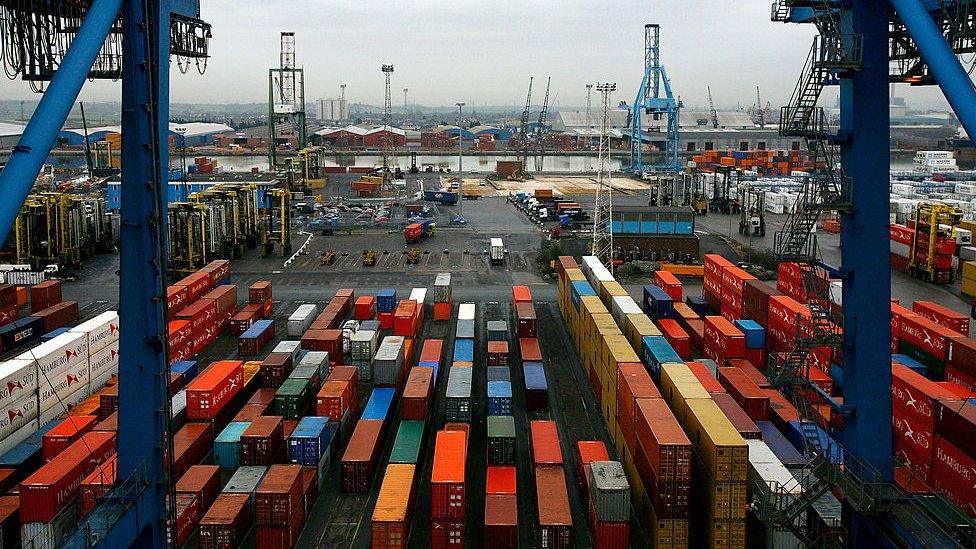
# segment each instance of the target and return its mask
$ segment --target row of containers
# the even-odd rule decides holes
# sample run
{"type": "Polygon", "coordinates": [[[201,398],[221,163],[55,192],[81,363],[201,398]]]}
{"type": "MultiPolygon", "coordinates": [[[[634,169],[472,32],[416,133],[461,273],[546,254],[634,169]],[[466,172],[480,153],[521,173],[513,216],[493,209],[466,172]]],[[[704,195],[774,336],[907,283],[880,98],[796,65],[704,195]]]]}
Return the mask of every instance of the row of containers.
{"type": "Polygon", "coordinates": [[[46,341],[66,331],[69,325],[77,322],[79,315],[78,303],[74,301],[63,301],[62,296],[62,285],[60,281],[49,280],[30,286],[17,286],[13,284],[0,284],[0,352],[7,353],[23,347],[46,341]],[[29,314],[20,314],[29,310],[29,314]]]}
{"type": "MultiPolygon", "coordinates": [[[[119,318],[116,311],[106,311],[72,327],[78,316],[77,303],[61,300],[60,283],[44,282],[31,289],[32,307],[43,307],[33,313],[46,322],[44,310],[60,306],[64,312],[57,314],[58,323],[65,324],[40,336],[41,344],[0,364],[0,398],[7,409],[0,424],[0,489],[13,496],[4,496],[3,515],[0,519],[4,546],[44,547],[57,545],[84,513],[90,510],[98,496],[111,487],[115,473],[115,432],[117,424],[118,392],[117,377],[120,357],[119,318]]],[[[170,288],[170,294],[175,288],[188,301],[192,280],[196,300],[216,300],[214,281],[226,281],[230,265],[212,264],[170,288]]],[[[195,376],[196,364],[191,361],[175,361],[171,364],[170,391],[174,399],[174,421],[177,426],[185,418],[184,384],[195,376]]],[[[177,349],[194,335],[177,313],[169,327],[169,344],[177,349]]],[[[6,300],[12,290],[3,287],[0,292],[6,300]]],[[[26,337],[18,344],[24,344],[37,338],[26,337]]]]}

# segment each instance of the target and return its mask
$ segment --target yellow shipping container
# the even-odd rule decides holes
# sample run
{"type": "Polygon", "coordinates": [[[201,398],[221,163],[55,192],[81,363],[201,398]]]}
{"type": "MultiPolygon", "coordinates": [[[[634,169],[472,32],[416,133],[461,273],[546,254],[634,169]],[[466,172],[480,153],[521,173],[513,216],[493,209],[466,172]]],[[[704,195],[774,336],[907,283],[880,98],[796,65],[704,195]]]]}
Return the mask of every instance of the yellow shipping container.
{"type": "Polygon", "coordinates": [[[748,448],[747,444],[715,402],[709,399],[694,399],[686,401],[688,408],[687,420],[683,426],[696,450],[696,456],[702,461],[702,465],[714,482],[743,482],[747,481],[748,457],[748,448]]]}
{"type": "Polygon", "coordinates": [[[961,292],[969,296],[973,296],[976,297],[976,278],[964,278],[961,282],[961,292]]]}
{"type": "Polygon", "coordinates": [[[707,511],[713,520],[745,519],[748,502],[747,495],[747,484],[743,482],[722,482],[718,483],[708,482],[700,482],[699,485],[702,489],[707,511]]]}
{"type": "Polygon", "coordinates": [[[600,360],[600,354],[606,337],[618,335],[619,331],[612,317],[609,313],[599,313],[591,315],[587,324],[583,330],[583,337],[584,341],[581,346],[580,357],[586,367],[587,373],[596,368],[600,360]]]}
{"type": "Polygon", "coordinates": [[[623,328],[625,334],[633,347],[639,351],[643,345],[643,337],[648,336],[662,336],[661,332],[653,322],[643,313],[634,313],[626,315],[626,322],[623,328]]]}
{"type": "Polygon", "coordinates": [[[711,521],[709,525],[709,546],[713,549],[739,549],[745,547],[745,520],[732,520],[730,521],[711,521]]]}
{"type": "Polygon", "coordinates": [[[563,272],[566,279],[569,283],[576,281],[586,281],[586,278],[581,269],[577,268],[567,269],[563,272]]]}
{"type": "Polygon", "coordinates": [[[646,497],[645,489],[636,468],[632,454],[626,444],[621,442],[622,451],[617,454],[621,459],[621,463],[628,480],[631,490],[632,504],[637,515],[641,516],[645,508],[649,507],[646,497]]]}
{"type": "Polygon", "coordinates": [[[661,366],[660,380],[661,394],[675,415],[680,424],[687,430],[688,409],[687,402],[694,399],[703,399],[711,401],[711,396],[705,389],[691,371],[685,363],[666,363],[661,366]]]}
{"type": "Polygon", "coordinates": [[[598,360],[598,371],[604,374],[607,378],[612,379],[614,385],[616,385],[616,379],[617,365],[621,363],[640,363],[640,359],[628,341],[617,329],[615,334],[601,334],[601,353],[598,360]]]}
{"type": "Polygon", "coordinates": [[[966,279],[976,280],[976,261],[968,261],[963,263],[962,276],[965,280],[966,279]]]}
{"type": "Polygon", "coordinates": [[[624,446],[622,435],[618,421],[614,421],[614,427],[610,431],[611,436],[614,442],[615,452],[616,450],[616,456],[623,456],[624,446]]]}
{"type": "Polygon", "coordinates": [[[629,295],[623,287],[615,280],[611,281],[603,282],[599,294],[604,303],[609,306],[613,296],[625,296],[629,295]]]}
{"type": "Polygon", "coordinates": [[[597,296],[585,296],[580,298],[580,308],[577,325],[578,334],[577,347],[577,351],[582,357],[585,353],[584,349],[589,348],[591,336],[589,327],[591,323],[591,316],[594,314],[610,314],[597,296]]]}
{"type": "Polygon", "coordinates": [[[659,519],[655,514],[651,508],[648,513],[650,520],[650,527],[651,545],[657,549],[685,549],[689,547],[689,521],[686,519],[659,519]]]}

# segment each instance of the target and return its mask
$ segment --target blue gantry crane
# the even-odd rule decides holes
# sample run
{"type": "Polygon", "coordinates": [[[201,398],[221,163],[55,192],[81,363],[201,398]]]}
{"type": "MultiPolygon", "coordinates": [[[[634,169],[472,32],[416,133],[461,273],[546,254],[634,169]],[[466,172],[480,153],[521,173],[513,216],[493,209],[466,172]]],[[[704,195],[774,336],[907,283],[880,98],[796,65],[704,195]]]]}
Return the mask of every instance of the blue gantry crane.
{"type": "Polygon", "coordinates": [[[803,138],[816,168],[804,183],[796,208],[774,242],[774,251],[781,260],[806,263],[804,283],[811,313],[791,352],[771,359],[766,372],[772,382],[788,391],[799,411],[810,465],[798,479],[805,493],[797,498],[757,503],[760,516],[779,530],[790,530],[806,543],[842,543],[856,547],[901,546],[972,546],[976,543],[974,523],[965,516],[933,513],[931,498],[924,503],[893,484],[890,346],[890,268],[888,264],[889,182],[889,113],[887,89],[889,81],[921,85],[938,84],[970,137],[976,134],[976,91],[957,55],[976,53],[976,2],[936,0],[778,0],[772,4],[772,21],[813,24],[819,30],[789,104],[780,110],[780,135],[803,138]],[[813,539],[798,525],[802,512],[829,489],[840,495],[844,505],[843,539],[813,539]],[[843,404],[806,381],[807,356],[816,347],[834,348],[843,353],[843,404]],[[813,229],[823,211],[837,211],[841,217],[841,265],[834,268],[820,261],[813,229]],[[840,86],[840,124],[831,129],[818,102],[826,86],[840,86]],[[831,314],[823,273],[828,270],[843,279],[843,316],[831,314]],[[826,401],[842,421],[842,428],[819,424],[811,409],[810,398],[826,401]]]}
{"type": "Polygon", "coordinates": [[[169,431],[170,406],[165,314],[169,95],[170,58],[174,55],[182,71],[195,62],[201,71],[206,68],[211,26],[200,19],[199,0],[115,0],[65,1],[0,2],[0,34],[5,45],[2,61],[9,77],[28,80],[36,90],[46,89],[0,176],[0,234],[6,237],[86,79],[122,79],[122,181],[120,277],[120,320],[121,324],[117,485],[62,545],[68,547],[165,547],[167,543],[167,519],[175,502],[165,460],[172,459],[169,431]]]}
{"type": "Polygon", "coordinates": [[[670,80],[660,58],[660,26],[656,24],[645,24],[645,59],[644,74],[629,117],[631,151],[629,170],[637,175],[652,172],[676,173],[682,170],[678,157],[678,135],[680,110],[684,105],[676,98],[672,91],[670,80]],[[651,162],[643,147],[651,142],[649,129],[653,129],[655,134],[660,133],[663,126],[664,140],[661,144],[660,158],[659,162],[651,162]]]}

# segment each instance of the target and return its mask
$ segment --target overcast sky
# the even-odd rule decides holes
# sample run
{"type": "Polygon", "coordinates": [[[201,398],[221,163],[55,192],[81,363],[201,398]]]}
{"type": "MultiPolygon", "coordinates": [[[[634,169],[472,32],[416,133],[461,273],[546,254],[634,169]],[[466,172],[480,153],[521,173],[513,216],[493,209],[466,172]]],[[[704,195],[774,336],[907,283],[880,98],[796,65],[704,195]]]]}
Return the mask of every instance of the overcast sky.
{"type": "MultiPolygon", "coordinates": [[[[552,76],[552,104],[564,108],[585,105],[585,84],[601,81],[617,82],[614,100],[632,102],[643,71],[643,23],[659,23],[662,28],[662,57],[676,91],[689,107],[707,105],[706,85],[710,85],[718,108],[754,104],[757,84],[774,108],[785,103],[791,93],[815,32],[810,25],[790,25],[769,22],[770,0],[674,0],[598,2],[577,0],[539,1],[524,0],[454,1],[415,0],[400,2],[373,0],[202,0],[203,18],[214,25],[209,68],[205,75],[172,73],[173,102],[219,103],[267,101],[267,68],[278,65],[279,31],[288,30],[296,32],[298,63],[306,68],[306,100],[338,96],[338,85],[346,82],[349,101],[382,105],[384,85],[380,64],[394,63],[393,102],[401,105],[405,86],[411,103],[438,106],[465,100],[469,105],[522,105],[530,75],[536,78],[533,103],[541,102],[545,76],[552,76]]],[[[119,100],[118,83],[98,82],[86,84],[83,100],[119,100]]],[[[33,98],[24,82],[9,82],[0,85],[0,99],[33,98]]],[[[907,96],[917,106],[940,103],[938,90],[913,91],[907,96]]]]}

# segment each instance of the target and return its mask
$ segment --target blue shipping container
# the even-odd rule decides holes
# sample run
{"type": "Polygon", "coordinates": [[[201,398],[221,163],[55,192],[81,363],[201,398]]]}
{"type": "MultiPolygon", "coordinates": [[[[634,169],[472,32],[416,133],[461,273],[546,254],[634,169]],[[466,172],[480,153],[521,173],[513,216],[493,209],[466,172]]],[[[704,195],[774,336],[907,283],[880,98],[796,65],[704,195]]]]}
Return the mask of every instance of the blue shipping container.
{"type": "Polygon", "coordinates": [[[511,381],[510,373],[510,369],[507,367],[493,366],[488,368],[488,382],[499,381],[511,381]]]}
{"type": "Polygon", "coordinates": [[[642,310],[653,320],[669,318],[673,317],[673,300],[662,288],[652,285],[648,285],[643,287],[643,295],[642,310]]]}
{"type": "Polygon", "coordinates": [[[576,310],[579,311],[580,307],[580,298],[584,296],[595,296],[596,294],[592,287],[585,281],[573,281],[571,285],[572,289],[571,294],[571,300],[576,310]]]}
{"type": "Polygon", "coordinates": [[[927,367],[922,364],[913,358],[903,354],[892,354],[892,361],[895,361],[923,376],[926,374],[927,367]]]}
{"type": "Polygon", "coordinates": [[[397,294],[396,289],[386,288],[378,291],[376,297],[376,307],[377,311],[386,313],[393,312],[397,303],[397,294]]]}
{"type": "Polygon", "coordinates": [[[41,336],[40,339],[41,342],[45,342],[50,340],[66,332],[72,328],[67,326],[65,327],[58,328],[47,333],[41,336]]]}
{"type": "Polygon", "coordinates": [[[660,382],[660,368],[663,363],[684,363],[683,359],[677,354],[667,341],[664,336],[646,336],[643,338],[642,351],[642,358],[644,363],[648,368],[652,376],[656,382],[660,382]]]}
{"type": "MultiPolygon", "coordinates": [[[[831,460],[834,464],[844,463],[843,449],[825,431],[818,426],[813,426],[816,430],[820,448],[829,448],[831,460]]],[[[796,420],[792,420],[786,426],[784,434],[791,444],[802,454],[806,445],[804,434],[800,426],[800,421],[796,420]]]]}
{"type": "Polygon", "coordinates": [[[737,320],[734,324],[745,336],[745,344],[747,349],[761,349],[765,348],[765,331],[763,327],[753,320],[737,320]]]}
{"type": "Polygon", "coordinates": [[[0,458],[0,467],[15,469],[19,477],[25,477],[40,467],[42,458],[42,444],[43,436],[49,431],[61,423],[62,419],[55,419],[43,425],[31,435],[5,453],[0,458]]]}
{"type": "Polygon", "coordinates": [[[433,372],[432,378],[435,385],[437,383],[440,364],[438,361],[423,361],[418,363],[418,367],[427,367],[432,368],[433,372]]]}
{"type": "Polygon", "coordinates": [[[187,383],[196,377],[198,373],[198,361],[176,361],[171,366],[171,371],[174,373],[181,373],[183,377],[184,383],[187,383]]]}
{"type": "Polygon", "coordinates": [[[264,319],[255,321],[245,332],[241,334],[240,338],[257,338],[265,331],[273,327],[274,320],[264,319]]]}
{"type": "Polygon", "coordinates": [[[308,466],[317,466],[323,458],[329,454],[332,442],[339,424],[326,417],[316,416],[308,416],[301,419],[289,438],[288,452],[289,462],[308,466]]]}
{"type": "Polygon", "coordinates": [[[488,398],[488,415],[492,416],[505,415],[512,415],[512,389],[510,381],[489,381],[487,390],[488,398]]]}
{"type": "Polygon", "coordinates": [[[474,344],[474,339],[456,339],[455,343],[453,359],[454,362],[473,362],[474,344]]]}
{"type": "Polygon", "coordinates": [[[701,317],[707,316],[710,314],[709,307],[703,296],[686,296],[685,302],[693,311],[701,317]]]}
{"type": "Polygon", "coordinates": [[[434,191],[424,191],[424,200],[429,201],[438,202],[446,204],[456,204],[458,201],[458,194],[459,193],[441,190],[434,191]]]}
{"type": "Polygon", "coordinates": [[[227,425],[214,441],[214,460],[217,465],[224,469],[234,470],[239,466],[240,444],[240,440],[244,431],[250,426],[251,422],[232,422],[227,425]]]}
{"type": "Polygon", "coordinates": [[[525,384],[527,390],[537,390],[546,391],[548,386],[543,364],[539,362],[527,362],[523,364],[523,372],[525,384]]]}
{"type": "Polygon", "coordinates": [[[782,463],[788,468],[796,469],[806,467],[809,462],[796,449],[776,427],[774,424],[768,421],[757,421],[755,422],[762,432],[762,439],[782,463]]]}
{"type": "Polygon", "coordinates": [[[385,421],[388,417],[396,389],[392,387],[377,387],[373,389],[362,415],[360,419],[379,420],[385,421]]]}

